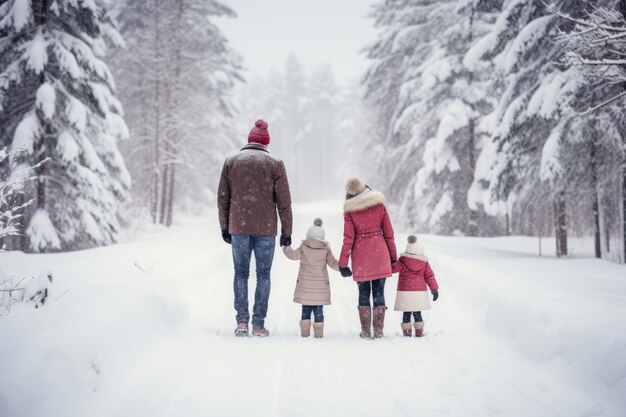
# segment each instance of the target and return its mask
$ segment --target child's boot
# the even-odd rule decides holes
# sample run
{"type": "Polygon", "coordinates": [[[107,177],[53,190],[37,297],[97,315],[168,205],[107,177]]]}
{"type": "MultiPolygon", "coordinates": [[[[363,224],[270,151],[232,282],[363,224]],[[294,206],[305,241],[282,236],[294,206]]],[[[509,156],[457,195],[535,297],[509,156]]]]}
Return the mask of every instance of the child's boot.
{"type": "Polygon", "coordinates": [[[409,323],[401,323],[401,326],[404,338],[405,337],[411,337],[412,335],[412,325],[409,321],[409,323]]]}
{"type": "Polygon", "coordinates": [[[377,306],[373,308],[373,320],[374,334],[374,338],[382,338],[384,337],[383,333],[385,314],[387,307],[385,306],[377,306]]]}
{"type": "Polygon", "coordinates": [[[370,306],[359,306],[358,309],[361,326],[361,330],[360,337],[363,338],[370,339],[371,337],[372,310],[370,306]]]}
{"type": "Polygon", "coordinates": [[[424,332],[424,321],[414,322],[415,332],[415,337],[422,337],[424,332]]]}
{"type": "Polygon", "coordinates": [[[313,323],[314,337],[317,338],[323,338],[323,334],[324,324],[323,322],[318,322],[320,323],[315,322],[317,323],[313,323]]]}
{"type": "Polygon", "coordinates": [[[311,320],[302,320],[298,323],[300,323],[301,336],[304,337],[308,337],[310,336],[311,324],[311,320]]]}

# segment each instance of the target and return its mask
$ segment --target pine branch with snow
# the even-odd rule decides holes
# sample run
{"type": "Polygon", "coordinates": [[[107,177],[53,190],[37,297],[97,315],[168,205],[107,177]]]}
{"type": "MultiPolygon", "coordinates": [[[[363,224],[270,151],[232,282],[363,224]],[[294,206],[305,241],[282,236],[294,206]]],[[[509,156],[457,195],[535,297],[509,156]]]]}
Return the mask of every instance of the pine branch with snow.
{"type": "Polygon", "coordinates": [[[114,22],[96,2],[8,0],[0,7],[0,143],[7,144],[16,157],[4,169],[9,172],[36,165],[34,182],[21,190],[23,201],[35,200],[24,212],[22,231],[25,237],[14,248],[29,251],[42,252],[77,249],[116,242],[119,230],[119,210],[130,186],[130,178],[118,148],[118,142],[128,138],[128,131],[123,119],[123,109],[114,94],[115,86],[113,77],[105,61],[111,39],[118,38],[114,22]]]}

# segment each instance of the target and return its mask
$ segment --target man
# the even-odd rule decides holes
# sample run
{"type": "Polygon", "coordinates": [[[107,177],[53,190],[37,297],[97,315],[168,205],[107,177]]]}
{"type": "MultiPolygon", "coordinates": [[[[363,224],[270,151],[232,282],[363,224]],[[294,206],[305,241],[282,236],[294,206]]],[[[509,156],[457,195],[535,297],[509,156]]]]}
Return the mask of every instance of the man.
{"type": "Polygon", "coordinates": [[[287,176],[284,163],[271,156],[267,148],[270,142],[268,124],[263,120],[258,120],[248,135],[248,144],[237,153],[226,159],[221,175],[218,191],[218,204],[220,225],[224,241],[232,246],[232,250],[235,273],[234,278],[234,302],[237,324],[235,336],[248,336],[249,309],[248,304],[248,283],[251,255],[255,255],[257,281],[252,320],[252,336],[269,337],[269,332],[264,326],[271,286],[270,275],[277,232],[277,210],[281,223],[280,246],[291,246],[292,222],[291,199],[287,176]]]}

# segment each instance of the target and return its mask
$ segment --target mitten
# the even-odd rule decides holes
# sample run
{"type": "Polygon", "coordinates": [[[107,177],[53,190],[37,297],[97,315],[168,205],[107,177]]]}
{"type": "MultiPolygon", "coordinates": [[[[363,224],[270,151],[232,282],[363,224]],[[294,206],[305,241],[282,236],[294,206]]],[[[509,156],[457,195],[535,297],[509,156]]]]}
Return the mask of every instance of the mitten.
{"type": "Polygon", "coordinates": [[[222,237],[225,243],[226,242],[227,244],[231,244],[232,238],[231,234],[227,231],[229,230],[221,230],[222,237]]]}
{"type": "Polygon", "coordinates": [[[292,243],[291,236],[281,235],[280,240],[280,245],[281,247],[286,246],[291,246],[292,243]]]}

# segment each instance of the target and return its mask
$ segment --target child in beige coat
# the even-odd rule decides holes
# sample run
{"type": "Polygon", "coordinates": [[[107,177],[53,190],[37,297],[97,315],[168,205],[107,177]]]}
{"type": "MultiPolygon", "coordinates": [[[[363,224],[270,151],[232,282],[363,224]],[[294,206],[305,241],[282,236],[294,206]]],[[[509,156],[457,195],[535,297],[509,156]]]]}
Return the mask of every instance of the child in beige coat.
{"type": "Polygon", "coordinates": [[[331,304],[329,279],[327,266],[339,272],[338,263],[325,239],[325,232],[322,226],[323,222],[319,218],[314,221],[313,226],[308,230],[306,238],[298,248],[294,250],[289,246],[283,247],[283,252],[289,259],[301,261],[294,296],[294,302],[302,305],[302,315],[300,323],[301,337],[310,337],[311,323],[311,314],[314,314],[313,330],[315,338],[322,338],[324,325],[323,306],[331,304]]]}

